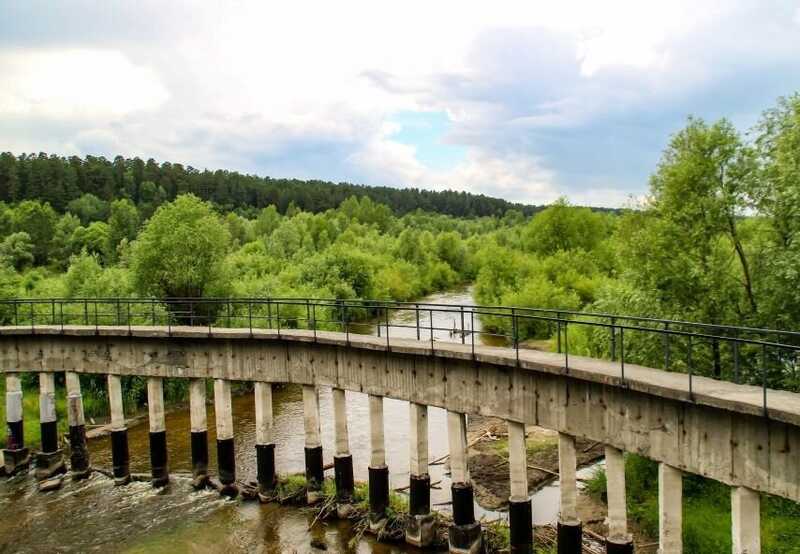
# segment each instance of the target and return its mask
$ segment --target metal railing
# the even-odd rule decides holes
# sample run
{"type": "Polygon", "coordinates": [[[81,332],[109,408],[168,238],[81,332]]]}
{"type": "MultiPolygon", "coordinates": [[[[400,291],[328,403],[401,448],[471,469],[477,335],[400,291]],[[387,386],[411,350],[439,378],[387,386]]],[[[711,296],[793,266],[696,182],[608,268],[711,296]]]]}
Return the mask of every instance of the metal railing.
{"type": "Polygon", "coordinates": [[[29,326],[34,333],[38,325],[129,326],[190,326],[217,328],[268,329],[310,329],[316,337],[317,331],[334,330],[349,334],[370,334],[384,338],[391,349],[390,337],[428,341],[433,350],[437,341],[460,342],[474,354],[477,345],[503,346],[514,349],[518,363],[520,349],[533,348],[547,349],[563,355],[565,372],[570,370],[570,355],[585,355],[618,363],[621,380],[625,382],[625,366],[632,363],[687,374],[689,395],[694,395],[694,377],[699,376],[761,386],[763,393],[763,410],[767,416],[767,392],[769,388],[800,392],[800,373],[798,363],[800,332],[580,311],[497,306],[411,302],[298,298],[93,298],[59,299],[0,299],[0,325],[29,326]]]}

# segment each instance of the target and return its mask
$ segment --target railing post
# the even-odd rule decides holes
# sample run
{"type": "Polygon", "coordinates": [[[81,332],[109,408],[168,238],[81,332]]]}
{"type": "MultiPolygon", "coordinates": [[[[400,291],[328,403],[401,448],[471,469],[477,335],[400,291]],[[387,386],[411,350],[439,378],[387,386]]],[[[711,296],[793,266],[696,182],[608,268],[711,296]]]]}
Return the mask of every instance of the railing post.
{"type": "Polygon", "coordinates": [[[417,340],[421,339],[420,325],[419,308],[419,304],[415,304],[416,324],[416,332],[417,340]]]}
{"type": "Polygon", "coordinates": [[[616,322],[616,318],[612,317],[610,318],[611,324],[610,330],[611,338],[611,362],[616,361],[616,331],[615,326],[616,322]]]}
{"type": "Polygon", "coordinates": [[[466,337],[465,330],[464,308],[463,304],[460,308],[461,328],[461,340],[462,344],[465,344],[465,335],[466,337]]]}

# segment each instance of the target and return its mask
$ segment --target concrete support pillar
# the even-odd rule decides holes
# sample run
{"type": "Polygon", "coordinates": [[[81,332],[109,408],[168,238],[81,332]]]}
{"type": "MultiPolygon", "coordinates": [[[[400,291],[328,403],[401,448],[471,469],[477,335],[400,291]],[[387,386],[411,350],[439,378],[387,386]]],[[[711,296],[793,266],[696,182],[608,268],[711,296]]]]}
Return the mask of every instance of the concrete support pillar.
{"type": "Polygon", "coordinates": [[[630,554],[634,552],[632,536],[627,531],[626,495],[624,458],[622,450],[606,445],[605,450],[607,487],[609,532],[606,541],[606,549],[608,554],[630,554]]]}
{"type": "Polygon", "coordinates": [[[559,459],[560,510],[558,522],[558,554],[566,554],[582,551],[582,525],[577,514],[577,489],[576,468],[577,462],[575,442],[575,438],[559,432],[559,441],[558,445],[559,459]]]}
{"type": "Polygon", "coordinates": [[[428,409],[426,405],[409,402],[410,475],[409,490],[409,518],[405,534],[406,542],[415,546],[423,548],[432,544],[435,538],[436,530],[436,519],[430,511],[430,476],[428,472],[429,462],[428,433],[428,409]]]}
{"type": "Polygon", "coordinates": [[[66,468],[61,450],[58,443],[58,427],[56,409],[55,386],[55,375],[51,372],[41,372],[39,376],[40,394],[39,398],[40,418],[41,450],[36,456],[36,479],[42,481],[66,472],[66,468]]]}
{"type": "Polygon", "coordinates": [[[238,489],[235,484],[236,479],[234,438],[230,381],[225,379],[215,379],[214,384],[215,413],[216,417],[217,452],[218,471],[219,479],[222,485],[222,495],[233,497],[238,496],[238,489]]]}
{"type": "Polygon", "coordinates": [[[272,384],[267,382],[255,382],[255,389],[256,437],[257,478],[260,498],[264,501],[268,500],[266,494],[274,489],[276,482],[275,447],[273,436],[272,384]]]}
{"type": "Polygon", "coordinates": [[[190,420],[192,473],[193,477],[192,486],[196,489],[204,489],[208,482],[208,464],[209,460],[207,424],[206,393],[206,380],[201,378],[190,379],[190,420]]]}
{"type": "Polygon", "coordinates": [[[389,474],[385,458],[384,420],[383,413],[383,397],[369,394],[370,438],[371,454],[369,470],[369,483],[370,529],[374,532],[379,531],[386,523],[386,512],[389,500],[389,474]]]}
{"type": "Polygon", "coordinates": [[[352,456],[349,449],[349,437],[347,419],[345,390],[334,388],[332,390],[334,413],[335,450],[334,461],[334,466],[337,503],[337,515],[341,518],[347,517],[353,512],[352,501],[354,491],[354,481],[352,456]]]}
{"type": "Polygon", "coordinates": [[[320,422],[319,397],[316,387],[312,385],[303,385],[304,420],[305,438],[305,469],[307,484],[307,503],[312,504],[318,502],[321,498],[321,488],[324,477],[323,470],[323,461],[320,422]]]}
{"type": "Polygon", "coordinates": [[[86,437],[84,413],[79,375],[74,372],[66,372],[66,379],[67,401],[70,447],[71,453],[70,457],[71,473],[73,479],[81,479],[90,476],[90,461],[86,437]]]}
{"type": "Polygon", "coordinates": [[[23,397],[20,376],[14,373],[6,373],[6,406],[7,438],[6,447],[3,452],[5,473],[10,476],[22,471],[28,468],[30,461],[29,449],[24,446],[23,401],[23,397]]]}
{"type": "Polygon", "coordinates": [[[479,522],[475,521],[473,491],[467,463],[467,442],[466,427],[467,423],[465,414],[449,411],[447,415],[451,476],[451,489],[453,513],[453,523],[448,532],[449,552],[454,553],[472,554],[482,552],[483,546],[481,527],[479,522]]]}
{"type": "Polygon", "coordinates": [[[127,429],[125,420],[121,380],[121,376],[108,374],[107,381],[111,420],[111,437],[113,473],[116,485],[124,485],[130,481],[130,474],[129,451],[127,429]]]}
{"type": "Polygon", "coordinates": [[[510,553],[515,554],[527,554],[533,551],[532,505],[528,492],[527,467],[527,450],[525,438],[525,424],[508,420],[508,439],[510,482],[509,514],[510,532],[510,553]]]}
{"type": "Polygon", "coordinates": [[[761,553],[760,534],[760,496],[758,492],[744,487],[732,487],[731,492],[732,536],[732,554],[757,554],[761,553]]]}
{"type": "Polygon", "coordinates": [[[682,554],[682,471],[660,462],[659,470],[659,554],[682,554]]]}
{"type": "Polygon", "coordinates": [[[163,394],[163,379],[159,377],[149,377],[147,384],[148,394],[150,455],[152,483],[153,487],[161,487],[167,485],[169,480],[165,418],[163,394]]]}

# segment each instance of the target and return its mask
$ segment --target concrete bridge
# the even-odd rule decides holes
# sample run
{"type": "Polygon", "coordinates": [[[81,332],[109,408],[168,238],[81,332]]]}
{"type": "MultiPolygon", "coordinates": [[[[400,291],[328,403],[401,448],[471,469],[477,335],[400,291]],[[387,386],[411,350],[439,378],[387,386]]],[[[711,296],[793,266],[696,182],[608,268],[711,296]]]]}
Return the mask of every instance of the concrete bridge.
{"type": "Polygon", "coordinates": [[[8,444],[4,451],[6,471],[13,473],[26,465],[30,454],[23,443],[20,374],[34,371],[40,376],[42,443],[36,462],[40,478],[65,470],[55,437],[54,372],[66,372],[71,451],[70,470],[77,478],[89,470],[89,453],[86,446],[79,374],[107,374],[111,414],[114,475],[119,485],[129,481],[127,437],[122,409],[121,376],[135,375],[147,377],[153,485],[160,486],[169,481],[162,381],[165,377],[190,379],[192,454],[196,485],[201,486],[208,476],[205,379],[214,379],[219,479],[225,494],[237,494],[230,389],[231,381],[255,382],[258,482],[261,493],[267,493],[276,483],[272,419],[272,383],[297,383],[303,387],[306,471],[309,503],[318,499],[323,472],[317,386],[333,388],[335,423],[335,472],[339,513],[345,516],[353,493],[352,459],[349,453],[344,390],[369,394],[371,442],[370,485],[370,525],[376,530],[383,524],[388,503],[388,472],[384,452],[383,397],[408,401],[411,418],[410,448],[410,521],[406,534],[408,542],[424,546],[431,541],[434,523],[429,501],[427,406],[446,408],[452,476],[453,524],[449,530],[450,552],[477,552],[482,541],[480,523],[475,520],[467,459],[466,418],[470,413],[506,419],[509,433],[511,551],[532,551],[531,508],[526,473],[525,425],[537,425],[559,432],[560,514],[558,524],[558,552],[580,552],[581,527],[576,508],[576,437],[605,443],[609,518],[608,552],[633,552],[633,544],[627,528],[623,452],[634,452],[659,462],[659,552],[681,553],[682,497],[681,479],[684,472],[701,475],[732,486],[732,533],[734,553],[760,552],[759,492],[800,501],[800,398],[798,394],[625,364],[569,355],[516,348],[483,346],[464,340],[463,318],[461,342],[441,342],[418,337],[407,338],[376,336],[312,329],[221,328],[206,326],[75,325],[61,323],[0,326],[0,369],[6,373],[8,444]]]}

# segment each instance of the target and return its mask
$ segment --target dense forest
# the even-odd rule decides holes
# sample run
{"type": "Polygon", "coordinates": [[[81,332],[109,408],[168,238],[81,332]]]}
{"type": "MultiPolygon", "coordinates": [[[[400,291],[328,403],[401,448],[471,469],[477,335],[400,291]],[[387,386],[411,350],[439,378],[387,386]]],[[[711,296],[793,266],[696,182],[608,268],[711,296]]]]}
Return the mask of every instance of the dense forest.
{"type": "Polygon", "coordinates": [[[45,202],[58,212],[97,209],[116,199],[127,198],[135,204],[143,217],[148,218],[158,206],[183,194],[191,194],[213,203],[222,212],[234,211],[246,217],[254,217],[259,209],[273,204],[282,215],[291,207],[314,213],[337,207],[350,196],[365,197],[387,206],[397,215],[421,210],[462,217],[502,216],[509,209],[520,210],[526,217],[536,213],[541,207],[509,202],[505,200],[453,190],[435,191],[412,188],[393,188],[309,180],[263,178],[231,171],[200,171],[190,166],[166,162],[159,165],[155,160],[127,159],[117,155],[112,162],[102,157],[91,156],[67,158],[44,153],[15,155],[8,152],[0,154],[0,202],[15,203],[29,199],[45,202]]]}
{"type": "MultiPolygon", "coordinates": [[[[574,309],[797,330],[800,325],[800,107],[800,94],[780,99],[746,135],[726,120],[709,122],[693,117],[670,140],[650,180],[650,193],[638,208],[615,213],[570,206],[564,199],[542,210],[462,193],[444,193],[266,179],[225,172],[200,172],[176,165],[137,160],[2,155],[0,165],[0,297],[215,296],[365,298],[406,300],[471,282],[479,304],[574,309]]],[[[608,357],[608,334],[569,327],[573,351],[599,357],[608,357]]],[[[659,368],[661,353],[645,337],[626,336],[630,360],[659,368]]],[[[772,386],[800,391],[796,360],[782,359],[770,377],[772,386]]],[[[709,543],[695,552],[730,549],[728,530],[703,529],[703,518],[697,518],[696,540],[709,543]]],[[[521,339],[544,348],[554,338],[548,326],[529,324],[519,329],[521,339]]],[[[636,490],[658,491],[651,465],[638,461],[638,476],[648,484],[636,490]]],[[[507,333],[508,321],[488,319],[484,324],[507,333]]],[[[129,402],[143,402],[143,391],[131,386],[129,402]]],[[[693,488],[698,498],[709,491],[698,477],[693,488]]],[[[768,507],[782,514],[798,508],[772,503],[768,507]]],[[[782,537],[786,545],[800,544],[797,532],[782,537]]],[[[712,360],[699,353],[695,363],[711,368],[712,360]]],[[[652,510],[639,514],[644,525],[651,521],[652,510]]],[[[639,506],[649,507],[652,497],[636,499],[639,506]]],[[[779,540],[765,536],[766,543],[775,546],[779,540]]],[[[724,506],[713,517],[726,518],[724,506]]],[[[677,360],[672,370],[686,369],[677,360]]]]}

